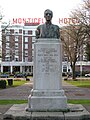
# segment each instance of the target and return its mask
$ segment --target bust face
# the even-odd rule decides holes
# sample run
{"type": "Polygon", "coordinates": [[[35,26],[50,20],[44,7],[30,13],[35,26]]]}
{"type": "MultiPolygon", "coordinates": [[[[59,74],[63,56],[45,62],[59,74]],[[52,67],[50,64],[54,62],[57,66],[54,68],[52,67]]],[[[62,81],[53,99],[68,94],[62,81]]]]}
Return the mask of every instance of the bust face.
{"type": "Polygon", "coordinates": [[[52,11],[48,10],[46,10],[44,14],[44,16],[46,20],[47,21],[51,21],[52,17],[52,11]]]}

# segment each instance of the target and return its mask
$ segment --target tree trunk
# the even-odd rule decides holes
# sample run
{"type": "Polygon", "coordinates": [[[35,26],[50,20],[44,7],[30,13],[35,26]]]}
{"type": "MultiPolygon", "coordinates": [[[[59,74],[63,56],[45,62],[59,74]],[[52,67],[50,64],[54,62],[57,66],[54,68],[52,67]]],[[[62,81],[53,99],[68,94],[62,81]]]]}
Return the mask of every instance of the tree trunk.
{"type": "Polygon", "coordinates": [[[72,73],[72,79],[75,80],[76,79],[75,72],[75,63],[73,63],[72,65],[71,63],[72,73]]]}

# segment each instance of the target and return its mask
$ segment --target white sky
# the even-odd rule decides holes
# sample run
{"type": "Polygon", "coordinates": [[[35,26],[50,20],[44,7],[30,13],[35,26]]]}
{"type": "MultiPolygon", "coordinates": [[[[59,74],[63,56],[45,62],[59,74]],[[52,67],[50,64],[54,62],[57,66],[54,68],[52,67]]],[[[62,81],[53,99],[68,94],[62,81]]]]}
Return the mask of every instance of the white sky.
{"type": "Polygon", "coordinates": [[[0,7],[1,5],[3,15],[5,15],[4,19],[2,20],[12,20],[12,18],[43,18],[44,14],[44,10],[49,9],[51,9],[52,10],[54,15],[53,16],[53,20],[54,18],[56,23],[57,22],[58,18],[63,18],[68,17],[71,10],[75,8],[81,3],[82,3],[82,0],[0,0],[0,7]]]}

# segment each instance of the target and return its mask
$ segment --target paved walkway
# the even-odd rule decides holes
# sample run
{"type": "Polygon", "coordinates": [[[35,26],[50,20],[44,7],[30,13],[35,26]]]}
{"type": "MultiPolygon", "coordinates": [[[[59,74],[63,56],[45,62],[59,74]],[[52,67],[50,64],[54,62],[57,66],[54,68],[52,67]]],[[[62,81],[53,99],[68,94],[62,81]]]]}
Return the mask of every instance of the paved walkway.
{"type": "MultiPolygon", "coordinates": [[[[33,81],[32,81],[28,82],[28,83],[21,86],[12,88],[4,89],[0,90],[0,100],[7,99],[11,100],[13,99],[22,100],[20,99],[24,100],[28,100],[27,99],[30,94],[30,90],[31,91],[33,85],[33,81]]],[[[67,83],[64,81],[63,82],[63,88],[65,91],[65,93],[68,99],[90,99],[90,88],[82,88],[76,87],[67,83]]]]}
{"type": "Polygon", "coordinates": [[[30,92],[32,88],[32,83],[33,85],[32,81],[29,82],[21,86],[9,88],[8,89],[4,89],[0,90],[0,100],[6,99],[7,100],[13,100],[11,99],[18,100],[27,100],[27,99],[30,94],[30,92]]]}
{"type": "MultiPolygon", "coordinates": [[[[63,82],[63,88],[65,91],[65,93],[68,99],[90,99],[90,88],[87,88],[77,87],[68,83],[64,81],[63,82]]],[[[82,82],[81,80],[80,82],[82,82]]]]}

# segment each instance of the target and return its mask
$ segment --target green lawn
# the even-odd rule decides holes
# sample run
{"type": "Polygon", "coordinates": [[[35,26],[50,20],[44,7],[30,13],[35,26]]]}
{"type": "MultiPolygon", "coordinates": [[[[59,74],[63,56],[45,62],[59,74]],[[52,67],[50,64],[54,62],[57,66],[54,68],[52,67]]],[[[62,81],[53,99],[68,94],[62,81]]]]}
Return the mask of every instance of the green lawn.
{"type": "Polygon", "coordinates": [[[13,87],[19,86],[24,84],[28,82],[26,80],[16,81],[14,79],[13,83],[13,87]]]}
{"type": "Polygon", "coordinates": [[[68,100],[68,103],[75,104],[85,104],[90,105],[90,100],[84,100],[86,99],[82,100],[79,100],[81,99],[77,100],[76,99],[74,100],[68,100]]]}
{"type": "Polygon", "coordinates": [[[8,86],[8,81],[7,84],[7,88],[14,87],[16,87],[24,84],[28,82],[25,80],[13,80],[13,85],[12,86],[8,86]]]}
{"type": "Polygon", "coordinates": [[[69,80],[67,81],[65,82],[67,82],[78,87],[81,87],[90,88],[90,80],[79,80],[75,81],[69,80]]]}
{"type": "MultiPolygon", "coordinates": [[[[20,86],[28,82],[29,81],[24,80],[20,80],[19,78],[19,80],[17,79],[15,80],[13,80],[13,85],[9,86],[11,85],[8,85],[8,80],[6,80],[6,90],[8,88],[20,86]]],[[[3,89],[5,88],[0,88],[0,90],[3,89]]]]}
{"type": "Polygon", "coordinates": [[[28,100],[0,100],[0,105],[4,105],[11,104],[19,104],[28,103],[28,100]]]}
{"type": "MultiPolygon", "coordinates": [[[[0,100],[0,105],[15,104],[21,104],[28,103],[28,100],[0,100]]],[[[67,102],[71,104],[83,104],[81,105],[85,104],[90,105],[90,100],[68,100],[67,102]]]]}

